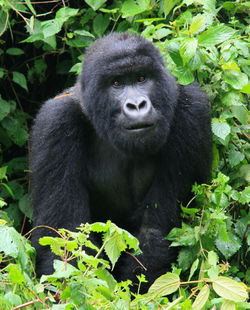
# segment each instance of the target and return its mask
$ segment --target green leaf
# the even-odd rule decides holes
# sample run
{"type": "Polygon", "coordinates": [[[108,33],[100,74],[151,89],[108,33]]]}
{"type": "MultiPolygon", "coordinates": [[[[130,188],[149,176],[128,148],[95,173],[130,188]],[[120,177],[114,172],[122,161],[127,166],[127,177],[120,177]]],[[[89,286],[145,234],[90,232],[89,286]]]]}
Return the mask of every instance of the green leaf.
{"type": "Polygon", "coordinates": [[[238,119],[241,124],[243,124],[243,125],[248,123],[250,116],[250,112],[243,104],[239,104],[237,105],[232,105],[231,108],[232,113],[234,117],[238,119]]]}
{"type": "Polygon", "coordinates": [[[242,283],[237,282],[229,278],[220,276],[216,279],[212,281],[212,285],[215,292],[221,297],[225,299],[230,300],[236,302],[244,302],[248,297],[246,286],[242,283]]]}
{"type": "Polygon", "coordinates": [[[229,258],[237,252],[241,247],[241,241],[236,235],[231,232],[228,232],[228,235],[229,241],[222,241],[218,239],[216,241],[216,246],[218,249],[224,256],[227,260],[229,258]]]}
{"type": "Polygon", "coordinates": [[[190,29],[189,30],[191,34],[197,33],[198,32],[202,30],[203,30],[204,27],[206,22],[206,16],[204,15],[198,15],[194,17],[190,26],[190,29]]]}
{"type": "Polygon", "coordinates": [[[189,68],[185,67],[177,67],[174,73],[178,78],[178,82],[182,85],[187,85],[193,82],[194,80],[194,76],[192,72],[189,68]]]}
{"type": "Polygon", "coordinates": [[[197,269],[199,265],[199,259],[197,258],[193,263],[191,267],[189,277],[188,276],[188,280],[189,282],[192,277],[194,273],[197,269]]]}
{"type": "Polygon", "coordinates": [[[250,203],[250,186],[249,186],[245,188],[241,193],[240,200],[239,198],[240,203],[245,204],[250,203]]]}
{"type": "Polygon", "coordinates": [[[79,274],[81,274],[81,272],[76,268],[70,264],[66,263],[62,261],[54,259],[53,265],[55,272],[50,275],[42,275],[41,279],[40,280],[41,283],[48,281],[52,281],[55,279],[63,279],[63,278],[67,279],[74,275],[79,274]]]}
{"type": "Polygon", "coordinates": [[[211,28],[202,33],[203,34],[198,35],[198,43],[204,46],[213,46],[221,43],[227,40],[232,37],[235,33],[235,30],[227,26],[222,25],[218,25],[211,28]]]}
{"type": "Polygon", "coordinates": [[[12,55],[20,55],[24,54],[24,51],[22,49],[18,48],[8,48],[6,51],[7,54],[12,55]]]}
{"type": "Polygon", "coordinates": [[[77,34],[83,36],[95,38],[95,36],[91,33],[87,31],[80,29],[76,29],[78,30],[74,30],[74,34],[77,34]]]}
{"type": "Polygon", "coordinates": [[[123,18],[132,17],[145,11],[150,9],[150,0],[125,0],[122,5],[121,10],[122,16],[123,18]]]}
{"type": "Polygon", "coordinates": [[[12,77],[13,82],[14,82],[23,88],[27,91],[28,91],[26,78],[22,73],[18,72],[15,72],[14,70],[13,75],[13,79],[12,77]]]}
{"type": "Polygon", "coordinates": [[[29,195],[27,194],[25,194],[18,202],[19,209],[24,213],[27,218],[32,219],[33,210],[30,199],[29,200],[29,195]]]}
{"type": "Polygon", "coordinates": [[[196,298],[192,306],[192,309],[195,310],[201,310],[204,306],[209,298],[210,290],[208,285],[204,285],[206,286],[203,286],[196,298]]]}
{"type": "Polygon", "coordinates": [[[167,16],[170,12],[177,4],[181,2],[181,0],[163,0],[163,11],[165,16],[167,16]]]}
{"type": "Polygon", "coordinates": [[[225,81],[229,84],[234,88],[239,90],[243,88],[248,82],[248,78],[246,74],[235,70],[225,70],[224,73],[224,77],[225,81]]]}
{"type": "Polygon", "coordinates": [[[213,134],[214,134],[218,137],[224,141],[230,133],[231,132],[231,128],[229,124],[227,124],[226,120],[222,119],[218,119],[214,118],[212,120],[212,130],[213,134]]]}
{"type": "Polygon", "coordinates": [[[104,241],[105,246],[104,247],[106,253],[112,264],[112,267],[113,269],[117,261],[120,256],[121,252],[125,250],[126,248],[127,247],[125,242],[121,235],[118,233],[113,233],[110,237],[105,240],[104,241]]]}
{"type": "Polygon", "coordinates": [[[103,35],[107,28],[110,22],[109,16],[107,15],[99,14],[94,18],[93,25],[93,29],[96,34],[100,37],[103,35]]]}
{"type": "Polygon", "coordinates": [[[239,163],[243,161],[245,157],[244,154],[238,151],[232,151],[230,152],[228,157],[230,166],[233,167],[237,166],[239,163]]]}
{"type": "Polygon", "coordinates": [[[194,228],[191,227],[184,223],[182,223],[182,228],[173,228],[167,236],[166,239],[172,241],[171,246],[190,246],[194,245],[197,241],[195,237],[195,235],[194,228]]]}
{"type": "Polygon", "coordinates": [[[12,283],[20,284],[26,281],[25,280],[23,273],[20,269],[18,265],[14,264],[9,264],[6,269],[7,269],[8,273],[8,275],[12,283]]]}
{"type": "Polygon", "coordinates": [[[41,27],[42,33],[44,37],[45,38],[50,37],[61,31],[61,29],[63,25],[63,21],[59,19],[52,19],[50,20],[44,21],[41,23],[41,27]]]}
{"type": "Polygon", "coordinates": [[[163,296],[171,294],[175,292],[180,286],[180,279],[178,275],[173,273],[166,273],[155,280],[155,281],[150,287],[148,291],[149,293],[153,293],[157,295],[158,296],[163,296]]]}
{"type": "Polygon", "coordinates": [[[178,42],[172,41],[167,46],[167,50],[170,56],[174,62],[177,66],[182,67],[183,65],[183,61],[180,54],[180,44],[178,42]]]}
{"type": "Polygon", "coordinates": [[[107,0],[84,0],[94,11],[98,10],[103,4],[107,2],[107,0]]]}
{"type": "Polygon", "coordinates": [[[2,99],[0,95],[0,121],[4,119],[10,112],[10,110],[11,106],[9,102],[2,99]]]}
{"type": "Polygon", "coordinates": [[[1,6],[0,8],[0,37],[6,30],[8,25],[9,15],[8,11],[3,10],[1,6]]]}
{"type": "Polygon", "coordinates": [[[248,84],[244,85],[242,89],[240,89],[240,92],[248,94],[250,94],[250,83],[246,83],[248,84]]]}
{"type": "Polygon", "coordinates": [[[64,7],[60,9],[56,12],[56,14],[55,18],[58,19],[60,19],[61,24],[62,23],[66,22],[69,18],[78,14],[79,9],[77,9],[66,7],[64,7]]]}
{"type": "Polygon", "coordinates": [[[185,63],[186,63],[194,56],[198,45],[198,41],[194,38],[185,38],[187,39],[183,39],[180,46],[180,54],[184,62],[185,63]]]}
{"type": "Polygon", "coordinates": [[[0,168],[0,180],[6,179],[7,181],[7,174],[6,176],[8,166],[4,166],[0,168]]]}
{"type": "Polygon", "coordinates": [[[220,310],[236,310],[236,306],[234,302],[229,300],[224,300],[222,303],[220,310]]]}

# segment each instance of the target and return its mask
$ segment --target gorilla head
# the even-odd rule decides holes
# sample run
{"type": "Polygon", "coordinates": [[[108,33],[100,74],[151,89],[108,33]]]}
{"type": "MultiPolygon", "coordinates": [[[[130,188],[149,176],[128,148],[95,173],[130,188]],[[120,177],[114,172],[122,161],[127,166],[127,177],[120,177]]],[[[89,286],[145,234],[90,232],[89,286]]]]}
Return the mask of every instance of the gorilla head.
{"type": "Polygon", "coordinates": [[[126,154],[154,153],[164,144],[167,138],[173,117],[178,95],[177,85],[173,77],[169,75],[164,67],[163,61],[161,56],[157,49],[148,41],[136,35],[125,33],[114,33],[96,41],[87,51],[83,65],[83,69],[79,79],[81,87],[81,105],[98,134],[116,148],[126,154]]]}

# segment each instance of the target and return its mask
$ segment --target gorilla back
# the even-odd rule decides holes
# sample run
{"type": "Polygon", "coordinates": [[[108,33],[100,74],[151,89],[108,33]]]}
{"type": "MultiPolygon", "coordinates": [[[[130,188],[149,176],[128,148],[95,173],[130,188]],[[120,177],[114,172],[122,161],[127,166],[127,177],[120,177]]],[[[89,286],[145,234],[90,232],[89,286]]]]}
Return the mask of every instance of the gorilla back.
{"type": "MultiPolygon", "coordinates": [[[[143,254],[139,258],[147,269],[146,275],[150,282],[166,270],[167,266],[175,258],[175,252],[168,245],[164,238],[173,227],[179,224],[179,213],[178,204],[189,200],[191,185],[195,182],[206,182],[210,176],[211,158],[210,108],[207,98],[196,83],[181,87],[166,70],[160,53],[150,42],[136,35],[124,33],[114,33],[96,41],[87,51],[82,71],[74,87],[49,100],[41,107],[34,124],[31,137],[31,162],[32,199],[34,210],[34,225],[46,225],[58,228],[73,229],[84,222],[103,221],[110,219],[120,226],[128,230],[139,239],[143,254]]],[[[47,248],[38,245],[37,239],[48,232],[43,230],[36,230],[32,241],[37,250],[37,275],[52,273],[52,256],[47,248]]],[[[117,278],[122,279],[132,278],[140,268],[130,256],[125,256],[121,268],[117,268],[117,278]]]]}

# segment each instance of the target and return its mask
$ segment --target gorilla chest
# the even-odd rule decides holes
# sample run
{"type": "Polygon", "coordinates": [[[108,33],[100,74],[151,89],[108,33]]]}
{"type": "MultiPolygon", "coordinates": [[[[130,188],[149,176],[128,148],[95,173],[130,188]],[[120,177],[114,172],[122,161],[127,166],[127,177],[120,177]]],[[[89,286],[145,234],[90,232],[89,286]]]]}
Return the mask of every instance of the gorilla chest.
{"type": "Polygon", "coordinates": [[[89,168],[89,179],[90,209],[98,211],[98,215],[100,215],[100,210],[104,210],[106,217],[112,219],[112,214],[120,214],[121,216],[127,212],[134,209],[139,202],[141,202],[147,193],[153,180],[155,170],[155,166],[152,160],[148,159],[133,160],[121,157],[116,154],[108,154],[111,156],[105,156],[105,154],[101,154],[92,161],[93,164],[89,168]],[[117,212],[111,212],[114,208],[117,212]]]}

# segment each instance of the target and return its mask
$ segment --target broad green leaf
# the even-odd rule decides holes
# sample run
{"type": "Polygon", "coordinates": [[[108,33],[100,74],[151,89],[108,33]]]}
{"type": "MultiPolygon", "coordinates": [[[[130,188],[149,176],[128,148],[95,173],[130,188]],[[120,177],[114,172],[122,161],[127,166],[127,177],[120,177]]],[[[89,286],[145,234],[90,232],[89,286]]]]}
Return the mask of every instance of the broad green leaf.
{"type": "Polygon", "coordinates": [[[217,44],[219,44],[227,40],[233,36],[235,32],[235,30],[227,26],[221,25],[217,25],[219,26],[215,26],[198,35],[198,43],[204,46],[213,46],[217,44]]]}
{"type": "Polygon", "coordinates": [[[56,19],[60,19],[62,23],[66,21],[71,17],[77,15],[77,14],[79,10],[77,9],[66,7],[64,7],[60,9],[56,12],[56,19]]]}
{"type": "Polygon", "coordinates": [[[250,83],[246,83],[248,84],[244,85],[242,89],[240,89],[240,92],[248,94],[250,94],[250,83]]]}
{"type": "Polygon", "coordinates": [[[243,283],[236,282],[236,281],[226,277],[221,276],[216,279],[212,281],[212,285],[215,292],[221,297],[228,300],[236,302],[244,302],[248,297],[248,295],[246,287],[243,283]]]}
{"type": "Polygon", "coordinates": [[[238,238],[239,237],[231,232],[227,232],[229,233],[227,235],[229,240],[227,241],[222,241],[221,239],[217,239],[215,243],[216,243],[216,246],[221,253],[223,254],[226,259],[228,259],[238,251],[241,247],[241,240],[238,238]]]}
{"type": "Polygon", "coordinates": [[[0,180],[7,179],[7,174],[6,176],[8,166],[4,166],[0,168],[0,180]]]}
{"type": "Polygon", "coordinates": [[[219,259],[218,260],[218,255],[213,251],[209,251],[208,254],[208,261],[209,265],[214,266],[218,265],[217,264],[219,259]]]}
{"type": "Polygon", "coordinates": [[[204,27],[206,22],[206,16],[204,15],[198,15],[194,17],[190,26],[190,29],[189,30],[191,34],[197,33],[198,32],[202,30],[203,30],[204,27]]]}
{"type": "Polygon", "coordinates": [[[245,204],[250,203],[250,186],[249,186],[245,188],[241,193],[240,200],[239,198],[240,203],[245,204]]]}
{"type": "Polygon", "coordinates": [[[162,296],[171,294],[175,292],[180,286],[180,279],[178,275],[173,273],[166,273],[155,280],[155,281],[150,287],[148,291],[150,293],[154,293],[158,295],[156,296],[162,296]]]}
{"type": "Polygon", "coordinates": [[[167,45],[167,50],[170,56],[176,65],[182,67],[183,63],[183,61],[180,54],[180,46],[178,42],[171,41],[170,44],[167,45]]]}
{"type": "Polygon", "coordinates": [[[236,307],[235,302],[228,300],[224,300],[222,303],[220,310],[236,310],[236,307]]]}
{"type": "Polygon", "coordinates": [[[26,77],[24,76],[25,75],[19,72],[15,72],[14,70],[13,75],[13,80],[12,78],[13,82],[14,82],[23,88],[27,91],[28,91],[26,77]]]}
{"type": "Polygon", "coordinates": [[[94,11],[98,10],[103,4],[107,2],[107,0],[84,0],[94,11]]]}
{"type": "Polygon", "coordinates": [[[3,128],[7,131],[8,136],[10,137],[13,142],[19,146],[23,146],[26,141],[27,141],[28,137],[28,133],[26,128],[23,128],[24,126],[21,121],[20,121],[16,118],[15,118],[8,116],[2,120],[2,124],[3,128]]]}
{"type": "Polygon", "coordinates": [[[30,199],[29,200],[29,196],[30,195],[26,194],[19,200],[18,204],[19,208],[27,217],[27,218],[32,219],[33,210],[30,199]]]}
{"type": "Polygon", "coordinates": [[[231,125],[227,124],[226,120],[222,119],[218,119],[214,118],[213,120],[212,118],[212,132],[218,137],[224,141],[225,141],[226,137],[230,134],[231,130],[230,126],[231,125]]]}
{"type": "Polygon", "coordinates": [[[52,305],[51,310],[70,310],[75,309],[75,308],[74,304],[68,303],[67,304],[63,304],[57,305],[53,304],[55,305],[52,305]]]}
{"type": "Polygon", "coordinates": [[[237,166],[239,163],[243,161],[245,157],[244,154],[239,151],[231,151],[229,154],[228,158],[229,160],[230,166],[233,167],[237,166]]]}
{"type": "Polygon", "coordinates": [[[41,283],[48,281],[53,281],[53,279],[58,279],[69,278],[73,275],[82,273],[79,270],[70,264],[64,262],[59,260],[55,259],[53,263],[53,265],[55,272],[50,275],[42,275],[40,282],[41,283]]]}
{"type": "Polygon", "coordinates": [[[150,9],[150,0],[125,0],[122,5],[121,9],[122,15],[123,18],[132,17],[145,11],[150,9]]]}
{"type": "Polygon", "coordinates": [[[25,280],[23,273],[20,269],[18,265],[14,264],[9,264],[6,269],[7,269],[8,273],[8,275],[12,283],[20,284],[26,281],[25,280]]]}
{"type": "Polygon", "coordinates": [[[166,239],[172,241],[171,246],[190,246],[194,245],[197,241],[195,235],[194,228],[193,228],[188,225],[184,223],[182,223],[182,228],[173,228],[167,236],[166,239]]]}
{"type": "Polygon", "coordinates": [[[231,109],[233,116],[237,118],[241,124],[248,124],[248,123],[250,116],[250,112],[243,104],[239,104],[237,105],[233,105],[232,104],[231,109]]]}
{"type": "Polygon", "coordinates": [[[180,0],[163,0],[163,11],[165,16],[167,16],[174,7],[182,1],[180,0]]]}
{"type": "Polygon", "coordinates": [[[229,84],[234,88],[239,90],[243,88],[248,82],[248,78],[246,74],[244,73],[233,70],[225,70],[224,73],[224,77],[225,81],[229,84]]]}
{"type": "Polygon", "coordinates": [[[169,29],[163,28],[161,28],[157,30],[153,33],[153,38],[157,40],[161,40],[161,39],[166,37],[167,36],[173,32],[169,29]]]}
{"type": "Polygon", "coordinates": [[[18,48],[8,48],[6,51],[7,54],[12,55],[20,55],[24,54],[24,51],[22,49],[18,48]]]}
{"type": "Polygon", "coordinates": [[[61,30],[63,23],[64,22],[59,19],[53,19],[45,21],[44,20],[41,24],[41,27],[42,33],[44,37],[45,38],[50,37],[56,34],[61,30]]]}
{"type": "Polygon", "coordinates": [[[194,80],[194,76],[192,72],[189,68],[185,67],[177,67],[174,73],[178,78],[178,82],[182,85],[187,85],[193,82],[194,80]]]}
{"type": "Polygon", "coordinates": [[[240,72],[240,69],[238,65],[233,61],[228,63],[227,63],[221,66],[223,70],[234,70],[240,72]]]}
{"type": "Polygon", "coordinates": [[[186,63],[194,56],[198,45],[198,41],[194,38],[187,38],[183,40],[182,41],[180,47],[180,54],[182,58],[184,63],[186,63]]]}
{"type": "Polygon", "coordinates": [[[104,248],[106,253],[112,264],[112,267],[113,269],[117,261],[120,256],[122,251],[124,251],[127,247],[126,242],[125,242],[123,237],[122,236],[119,232],[114,232],[105,240],[104,241],[104,248]]]}
{"type": "Polygon", "coordinates": [[[210,293],[210,290],[208,285],[204,285],[206,286],[203,286],[196,298],[192,306],[192,309],[195,310],[201,310],[203,308],[207,301],[210,293]]]}
{"type": "MultiPolygon", "coordinates": [[[[7,303],[12,306],[20,306],[22,304],[22,300],[21,297],[16,294],[15,294],[12,292],[8,292],[0,299],[5,303],[7,303]]],[[[4,308],[2,309],[6,309],[8,308],[4,308]]]]}
{"type": "Polygon", "coordinates": [[[10,104],[9,102],[4,100],[0,97],[0,121],[6,117],[10,112],[10,104]]]}
{"type": "Polygon", "coordinates": [[[108,15],[99,14],[94,18],[93,25],[93,29],[96,34],[100,37],[103,35],[107,28],[110,22],[108,15]]]}

